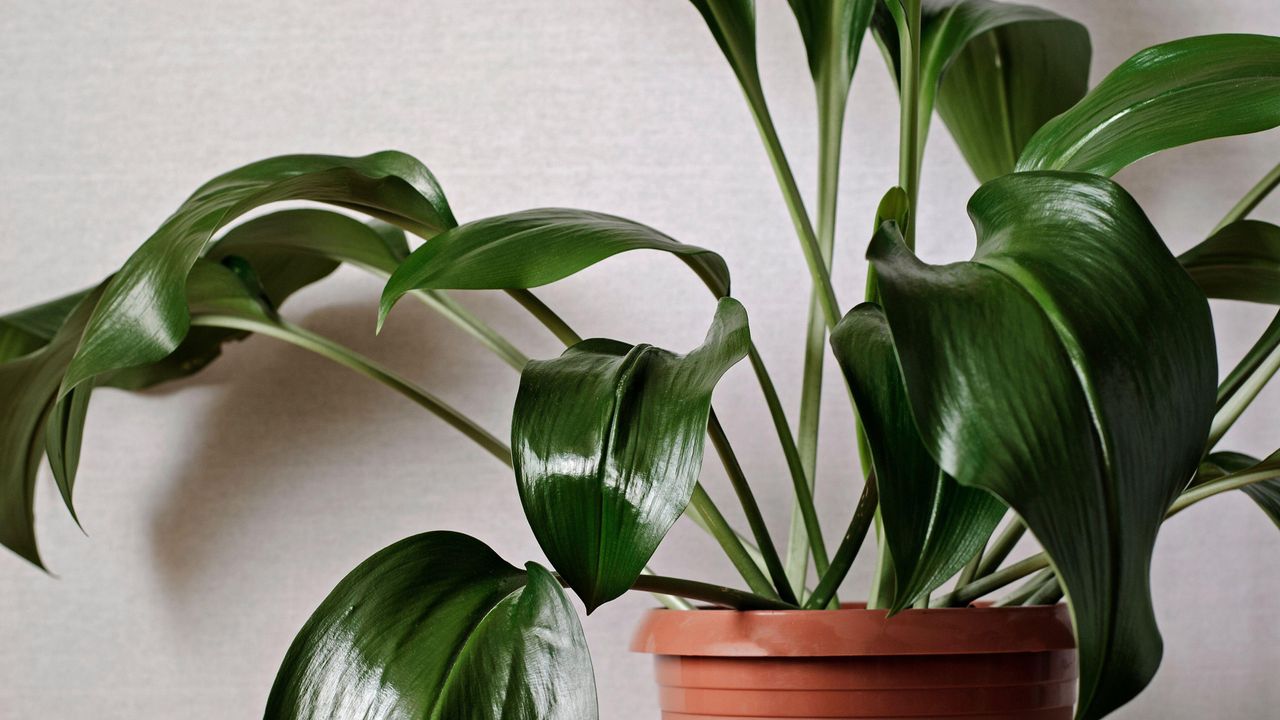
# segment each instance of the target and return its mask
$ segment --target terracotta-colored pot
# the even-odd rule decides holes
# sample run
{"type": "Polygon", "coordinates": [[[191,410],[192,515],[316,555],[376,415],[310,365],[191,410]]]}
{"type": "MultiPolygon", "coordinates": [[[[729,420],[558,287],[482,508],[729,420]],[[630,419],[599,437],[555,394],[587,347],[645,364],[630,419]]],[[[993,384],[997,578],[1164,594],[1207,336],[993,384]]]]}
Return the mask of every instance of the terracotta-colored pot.
{"type": "Polygon", "coordinates": [[[1077,664],[1069,611],[1063,606],[906,610],[889,619],[886,612],[849,604],[835,611],[765,611],[757,612],[652,610],[644,617],[631,643],[634,651],[654,654],[662,715],[665,720],[744,720],[748,718],[964,718],[968,720],[1071,720],[1075,695],[1077,664]]]}

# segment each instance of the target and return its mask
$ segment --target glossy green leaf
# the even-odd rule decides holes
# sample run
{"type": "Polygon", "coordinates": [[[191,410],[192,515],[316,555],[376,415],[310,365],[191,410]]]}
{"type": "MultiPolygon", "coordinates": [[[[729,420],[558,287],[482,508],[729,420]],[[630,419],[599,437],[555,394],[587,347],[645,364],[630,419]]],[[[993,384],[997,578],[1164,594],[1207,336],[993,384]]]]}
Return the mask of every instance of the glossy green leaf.
{"type": "Polygon", "coordinates": [[[877,3],[873,0],[788,0],[802,35],[812,76],[818,86],[838,95],[833,101],[842,108],[857,65],[860,50],[877,3]]]}
{"type": "Polygon", "coordinates": [[[313,155],[286,156],[261,161],[224,174],[201,187],[134,253],[109,283],[89,322],[64,383],[68,389],[98,374],[160,360],[171,354],[186,336],[190,324],[183,291],[188,272],[218,230],[242,214],[262,205],[283,200],[312,200],[357,210],[427,236],[456,224],[435,179],[423,165],[408,156],[390,151],[356,158],[313,155]]]}
{"type": "Polygon", "coordinates": [[[712,392],[720,377],[748,352],[749,336],[746,313],[736,299],[722,298],[704,344],[684,356],[647,345],[633,346],[611,340],[590,339],[573,346],[557,359],[531,362],[523,371],[512,420],[512,448],[519,491],[527,519],[549,560],[590,611],[629,589],[673,523],[689,503],[701,466],[712,392]]]}
{"type": "MultiPolygon", "coordinates": [[[[1280,469],[1280,452],[1274,453],[1264,460],[1241,453],[1226,451],[1218,451],[1207,456],[1197,476],[1197,484],[1201,484],[1235,474],[1273,472],[1280,469]]],[[[1271,477],[1239,488],[1253,500],[1273,522],[1280,529],[1280,478],[1271,477]]]]}
{"type": "Polygon", "coordinates": [[[524,572],[508,564],[479,540],[454,532],[430,532],[404,539],[371,556],[342,580],[308,620],[289,649],[273,686],[264,717],[268,720],[500,720],[592,720],[597,717],[597,701],[589,653],[576,614],[553,576],[534,562],[524,572]]]}
{"type": "Polygon", "coordinates": [[[844,372],[866,435],[877,479],[884,536],[889,546],[895,578],[895,596],[889,610],[895,612],[909,606],[953,576],[980,550],[1006,512],[1003,503],[985,490],[962,486],[942,472],[921,441],[911,411],[889,328],[881,308],[866,302],[852,309],[834,330],[831,337],[832,349],[844,372]]]}
{"type": "MultiPolygon", "coordinates": [[[[1047,121],[1074,105],[1087,91],[1091,51],[1088,30],[1079,23],[1037,7],[984,0],[947,0],[924,3],[921,10],[921,137],[926,137],[934,105],[975,174],[983,183],[1012,171],[1026,143],[1047,121]]],[[[887,10],[882,7],[876,21],[877,34],[897,69],[900,57],[897,29],[887,10]]]]}
{"type": "Polygon", "coordinates": [[[1242,220],[1228,225],[1179,257],[1179,261],[1208,297],[1215,298],[1273,304],[1280,304],[1280,227],[1266,222],[1251,220],[1242,220]]]}
{"type": "Polygon", "coordinates": [[[1280,125],[1280,38],[1255,35],[1209,35],[1178,40],[1143,50],[1116,68],[1072,108],[1045,125],[1028,144],[1018,162],[1018,170],[1066,170],[1087,172],[1109,176],[1138,159],[1162,150],[1214,138],[1263,131],[1280,125]]]}
{"type": "Polygon", "coordinates": [[[915,418],[925,445],[942,469],[963,485],[992,491],[1015,510],[1045,547],[1072,603],[1081,663],[1079,717],[1099,718],[1128,701],[1148,683],[1160,661],[1162,646],[1151,605],[1148,568],[1156,534],[1167,509],[1196,469],[1213,414],[1217,370],[1208,303],[1176,262],[1135,202],[1116,184],[1095,175],[1024,172],[985,184],[968,203],[979,239],[974,261],[942,266],[926,265],[909,252],[891,223],[878,232],[869,253],[880,279],[881,295],[915,418]]]}
{"type": "Polygon", "coordinates": [[[528,210],[467,223],[436,236],[413,252],[393,273],[383,292],[379,319],[383,319],[398,300],[414,289],[496,289],[531,288],[560,280],[615,254],[635,250],[658,250],[674,254],[684,261],[718,297],[729,294],[729,273],[721,256],[699,247],[683,244],[652,228],[626,219],[589,211],[553,208],[528,210]]]}

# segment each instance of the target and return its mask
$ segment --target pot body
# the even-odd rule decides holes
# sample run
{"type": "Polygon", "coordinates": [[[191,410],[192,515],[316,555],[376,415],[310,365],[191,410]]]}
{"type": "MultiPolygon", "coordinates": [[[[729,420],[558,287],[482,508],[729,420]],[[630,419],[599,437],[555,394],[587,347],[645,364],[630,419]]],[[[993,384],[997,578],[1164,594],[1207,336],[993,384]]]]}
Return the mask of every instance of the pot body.
{"type": "Polygon", "coordinates": [[[739,720],[766,718],[816,719],[963,718],[967,720],[1072,720],[1078,666],[1067,606],[906,610],[890,618],[886,612],[849,605],[833,611],[649,611],[634,636],[632,650],[654,654],[663,720],[739,720]]]}

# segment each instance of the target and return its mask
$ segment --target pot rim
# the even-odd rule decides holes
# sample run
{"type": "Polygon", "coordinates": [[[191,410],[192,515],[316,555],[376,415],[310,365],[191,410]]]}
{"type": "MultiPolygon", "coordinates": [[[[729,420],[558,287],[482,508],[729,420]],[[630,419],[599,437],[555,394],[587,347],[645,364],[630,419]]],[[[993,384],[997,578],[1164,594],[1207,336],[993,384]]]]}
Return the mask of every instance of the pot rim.
{"type": "Polygon", "coordinates": [[[863,603],[845,603],[837,610],[788,610],[738,611],[717,608],[692,611],[650,609],[643,617],[629,646],[633,652],[678,656],[745,657],[834,657],[1011,653],[1075,649],[1070,610],[1064,602],[1051,606],[1011,607],[976,606],[965,608],[907,609],[889,618],[887,610],[868,610],[863,603]]]}

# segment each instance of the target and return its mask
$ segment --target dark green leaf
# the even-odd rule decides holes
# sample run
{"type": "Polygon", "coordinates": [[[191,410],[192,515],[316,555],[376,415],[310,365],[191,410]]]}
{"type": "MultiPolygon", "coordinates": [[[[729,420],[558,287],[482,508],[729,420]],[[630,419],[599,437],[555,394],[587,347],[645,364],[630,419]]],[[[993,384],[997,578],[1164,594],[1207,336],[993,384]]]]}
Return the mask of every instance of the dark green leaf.
{"type": "Polygon", "coordinates": [[[1273,304],[1280,304],[1280,227],[1269,223],[1252,220],[1241,220],[1227,226],[1179,257],[1179,261],[1208,297],[1273,304]]]}
{"type": "Polygon", "coordinates": [[[90,291],[84,290],[35,306],[14,312],[0,318],[0,363],[26,354],[46,345],[56,335],[69,315],[90,291]]]}
{"type": "Polygon", "coordinates": [[[1018,170],[1074,170],[1109,176],[1133,162],[1155,152],[1208,139],[1268,130],[1280,124],[1280,38],[1255,35],[1211,35],[1182,39],[1143,50],[1121,64],[1072,108],[1045,125],[1029,142],[1018,162],[1018,170]]]}
{"type": "Polygon", "coordinates": [[[590,656],[576,614],[553,576],[536,563],[528,563],[526,572],[509,565],[479,540],[454,532],[430,532],[407,538],[373,555],[345,577],[312,615],[290,647],[272,689],[265,714],[266,720],[455,720],[591,720],[597,717],[597,702],[590,656]]]}
{"type": "Polygon", "coordinates": [[[189,318],[183,293],[188,272],[218,230],[242,214],[260,205],[285,200],[311,200],[357,210],[428,236],[456,224],[435,180],[424,166],[408,156],[390,151],[358,158],[311,155],[284,156],[255,163],[227,173],[198,189],[130,259],[109,283],[92,316],[64,383],[68,389],[98,374],[160,360],[171,354],[188,334],[189,318]]]}
{"type": "MultiPolygon", "coordinates": [[[[1219,479],[1232,474],[1251,472],[1273,471],[1280,468],[1280,452],[1274,453],[1264,461],[1241,453],[1225,451],[1218,451],[1207,456],[1197,476],[1197,484],[1219,479]]],[[[1270,478],[1242,487],[1241,491],[1250,497],[1280,529],[1280,478],[1270,478]]]]}
{"type": "Polygon", "coordinates": [[[968,204],[979,238],[974,261],[942,266],[924,265],[905,246],[890,223],[878,232],[870,251],[914,416],[926,447],[942,469],[964,485],[993,491],[1021,516],[1046,549],[1072,603],[1080,650],[1080,718],[1099,718],[1131,699],[1149,682],[1163,652],[1148,590],[1150,557],[1163,515],[1197,466],[1214,411],[1216,364],[1213,331],[1206,300],[1178,265],[1135,202],[1117,185],[1101,177],[1080,174],[1029,173],[1006,176],[983,186],[968,204]]]}
{"type": "Polygon", "coordinates": [[[576,344],[555,360],[530,362],[523,371],[512,422],[512,445],[516,476],[525,513],[545,554],[590,611],[627,591],[690,499],[701,467],[712,392],[719,378],[748,351],[749,335],[745,311],[735,299],[723,298],[703,345],[683,357],[649,345],[632,345],[595,338],[576,344]]]}
{"type": "Polygon", "coordinates": [[[0,365],[0,396],[4,402],[4,412],[0,414],[0,543],[34,564],[43,567],[38,553],[34,525],[34,490],[39,464],[46,447],[46,429],[52,416],[62,378],[91,312],[102,291],[100,287],[83,296],[45,345],[0,365]]]}
{"type": "Polygon", "coordinates": [[[588,211],[552,208],[529,210],[467,223],[434,237],[411,254],[393,273],[382,294],[380,318],[384,317],[402,296],[415,289],[526,289],[554,282],[621,252],[646,249],[659,250],[678,255],[719,297],[729,293],[729,273],[722,258],[708,249],[682,244],[650,227],[621,218],[588,211]]]}
{"type": "Polygon", "coordinates": [[[866,302],[851,310],[832,332],[831,345],[848,381],[870,448],[878,485],[883,529],[893,561],[896,590],[891,612],[904,609],[951,577],[980,550],[1005,513],[1004,504],[984,490],[961,486],[941,471],[924,446],[913,419],[888,326],[881,308],[866,302]]]}
{"type": "MultiPolygon", "coordinates": [[[[1088,31],[1083,25],[1037,7],[980,0],[947,0],[924,3],[922,8],[921,77],[922,99],[920,136],[925,138],[934,105],[976,175],[983,183],[1012,171],[1024,146],[1042,125],[1074,104],[1087,91],[1091,49],[1088,31]]],[[[896,75],[900,54],[896,26],[883,6],[876,20],[877,34],[893,61],[896,75]]]]}

